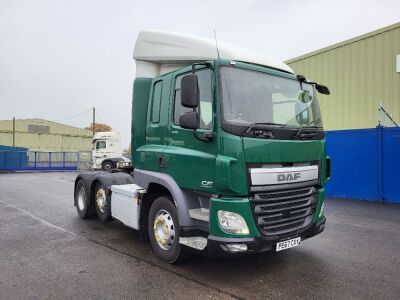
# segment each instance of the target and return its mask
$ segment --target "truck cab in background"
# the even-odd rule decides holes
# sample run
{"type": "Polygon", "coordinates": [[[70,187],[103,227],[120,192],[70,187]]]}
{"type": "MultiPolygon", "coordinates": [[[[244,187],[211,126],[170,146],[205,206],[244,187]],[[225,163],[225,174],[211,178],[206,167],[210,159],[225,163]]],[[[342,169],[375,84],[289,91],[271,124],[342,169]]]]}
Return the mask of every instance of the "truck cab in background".
{"type": "MultiPolygon", "coordinates": [[[[74,203],[80,218],[88,218],[93,212],[104,222],[112,217],[137,230],[150,241],[153,252],[161,259],[170,263],[178,262],[189,251],[211,255],[235,255],[268,251],[281,251],[298,245],[303,241],[322,232],[325,228],[324,203],[324,185],[330,177],[330,161],[325,152],[325,137],[316,93],[329,94],[328,88],[298,75],[286,64],[219,41],[217,50],[214,39],[205,39],[182,34],[158,31],[141,31],[135,45],[136,74],[132,104],[131,137],[133,169],[132,174],[96,172],[81,174],[76,178],[74,203]]],[[[97,139],[95,144],[100,146],[103,139],[97,139]]]]}
{"type": "Polygon", "coordinates": [[[123,157],[122,153],[121,144],[120,134],[116,132],[98,132],[93,136],[92,147],[92,169],[97,170],[112,171],[110,170],[115,169],[130,164],[129,160],[123,157]]]}

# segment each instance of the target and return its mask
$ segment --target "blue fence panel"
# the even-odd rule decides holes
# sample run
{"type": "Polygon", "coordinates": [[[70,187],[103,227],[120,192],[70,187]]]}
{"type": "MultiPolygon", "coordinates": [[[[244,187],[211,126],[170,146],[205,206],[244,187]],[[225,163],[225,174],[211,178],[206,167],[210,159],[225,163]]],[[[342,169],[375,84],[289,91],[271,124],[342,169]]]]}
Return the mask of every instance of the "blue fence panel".
{"type": "Polygon", "coordinates": [[[360,130],[350,130],[330,131],[326,133],[327,145],[327,153],[331,158],[331,166],[332,174],[331,179],[326,186],[326,194],[330,196],[371,200],[380,200],[379,173],[379,152],[378,145],[379,135],[377,129],[362,129],[360,130]]]}
{"type": "Polygon", "coordinates": [[[11,170],[17,168],[19,168],[26,165],[28,161],[27,148],[17,147],[11,147],[0,145],[0,170],[11,170]]]}
{"type": "Polygon", "coordinates": [[[382,171],[383,169],[382,180],[383,200],[390,202],[400,202],[400,136],[400,128],[383,128],[382,131],[382,171]]]}
{"type": "Polygon", "coordinates": [[[0,170],[13,171],[45,170],[58,170],[62,171],[67,170],[77,170],[78,165],[79,155],[77,152],[44,152],[26,151],[0,150],[0,170]]]}
{"type": "Polygon", "coordinates": [[[400,166],[400,128],[379,128],[366,129],[330,131],[326,133],[327,145],[327,154],[331,157],[332,161],[331,169],[332,173],[331,179],[326,186],[326,195],[336,197],[352,198],[377,201],[400,202],[400,175],[398,170],[400,166]]]}

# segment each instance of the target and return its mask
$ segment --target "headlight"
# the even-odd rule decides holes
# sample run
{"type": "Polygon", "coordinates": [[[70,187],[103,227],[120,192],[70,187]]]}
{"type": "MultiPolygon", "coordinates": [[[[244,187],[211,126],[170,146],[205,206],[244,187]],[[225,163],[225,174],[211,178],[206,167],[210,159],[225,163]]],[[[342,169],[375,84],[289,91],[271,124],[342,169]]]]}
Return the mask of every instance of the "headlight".
{"type": "Polygon", "coordinates": [[[219,210],[217,214],[218,214],[218,217],[219,223],[221,227],[225,232],[233,234],[249,234],[249,230],[246,222],[242,216],[236,213],[227,211],[219,210]]]}
{"type": "Polygon", "coordinates": [[[320,218],[324,213],[324,202],[323,202],[320,208],[319,217],[320,218]]]}

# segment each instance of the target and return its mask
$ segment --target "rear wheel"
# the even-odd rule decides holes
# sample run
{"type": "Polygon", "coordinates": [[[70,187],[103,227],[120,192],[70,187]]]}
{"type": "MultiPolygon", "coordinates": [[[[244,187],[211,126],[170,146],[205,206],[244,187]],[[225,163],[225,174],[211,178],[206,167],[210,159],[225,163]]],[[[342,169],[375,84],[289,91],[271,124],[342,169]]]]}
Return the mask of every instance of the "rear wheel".
{"type": "Polygon", "coordinates": [[[148,226],[149,237],[152,249],[156,256],[169,263],[175,263],[179,261],[183,258],[183,249],[179,243],[180,231],[176,208],[170,199],[162,195],[155,200],[150,208],[148,226]]]}
{"type": "Polygon", "coordinates": [[[77,212],[80,218],[85,219],[89,217],[90,216],[89,203],[87,188],[82,180],[79,180],[76,186],[75,191],[75,204],[77,212]]]}
{"type": "Polygon", "coordinates": [[[108,221],[111,217],[111,198],[108,194],[105,188],[100,182],[96,183],[95,192],[95,205],[97,214],[100,220],[104,222],[108,221]]]}

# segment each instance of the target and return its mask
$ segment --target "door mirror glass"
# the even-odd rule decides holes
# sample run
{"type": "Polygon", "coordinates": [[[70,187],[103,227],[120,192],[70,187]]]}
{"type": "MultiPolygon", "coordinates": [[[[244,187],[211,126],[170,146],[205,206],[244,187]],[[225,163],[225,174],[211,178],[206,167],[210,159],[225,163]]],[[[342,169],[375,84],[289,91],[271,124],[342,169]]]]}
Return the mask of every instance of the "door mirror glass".
{"type": "Polygon", "coordinates": [[[309,123],[310,121],[310,117],[308,107],[309,109],[309,106],[301,102],[295,104],[295,111],[297,122],[304,125],[309,123]]]}
{"type": "Polygon", "coordinates": [[[189,74],[184,76],[183,75],[181,82],[181,102],[182,106],[190,108],[197,108],[199,103],[199,91],[198,78],[196,74],[189,74]]]}
{"type": "Polygon", "coordinates": [[[179,121],[179,126],[183,128],[188,129],[196,130],[199,126],[199,122],[198,113],[195,111],[191,111],[193,112],[187,112],[180,116],[179,121]]]}

